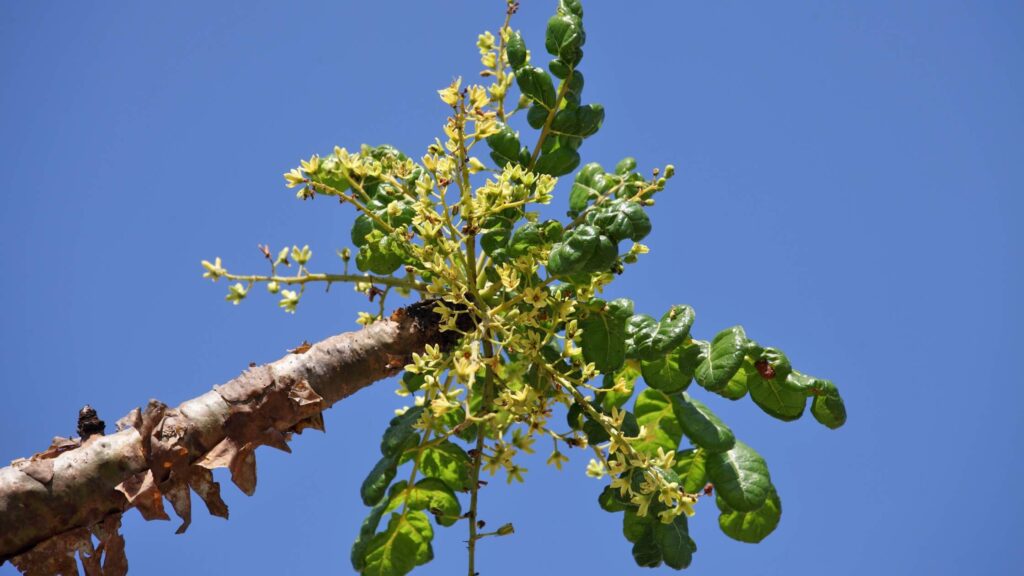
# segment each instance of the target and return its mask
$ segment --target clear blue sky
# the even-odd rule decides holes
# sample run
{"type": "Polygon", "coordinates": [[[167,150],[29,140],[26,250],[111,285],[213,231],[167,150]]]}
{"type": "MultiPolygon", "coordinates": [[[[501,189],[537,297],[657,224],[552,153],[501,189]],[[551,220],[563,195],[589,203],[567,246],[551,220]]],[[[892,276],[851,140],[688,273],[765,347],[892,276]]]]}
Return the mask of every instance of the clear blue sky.
{"type": "MultiPolygon", "coordinates": [[[[690,528],[699,546],[691,574],[1009,574],[1023,566],[1024,515],[1021,352],[1024,161],[1024,9],[1013,2],[590,2],[586,4],[585,99],[606,105],[606,125],[584,147],[584,158],[611,164],[628,153],[647,168],[672,162],[680,169],[653,214],[652,252],[614,287],[651,314],[683,301],[696,307],[699,337],[740,322],[752,337],[785,350],[799,369],[834,379],[845,395],[851,421],[835,433],[806,418],[791,424],[769,419],[751,403],[707,399],[742,438],[766,456],[785,510],[779,530],[757,547],[734,542],[718,532],[714,505],[702,504],[690,528]]],[[[128,3],[7,2],[0,18],[0,253],[4,254],[0,335],[0,462],[44,449],[51,436],[72,434],[78,408],[90,402],[109,423],[154,396],[174,405],[236,375],[250,361],[271,361],[295,344],[352,328],[363,299],[343,287],[307,296],[295,317],[261,294],[235,308],[222,301],[227,286],[200,279],[199,260],[220,255],[233,270],[263,270],[255,244],[309,243],[324,266],[347,241],[351,212],[330,202],[300,203],[284,187],[280,174],[314,152],[388,142],[418,157],[438,132],[447,111],[434,92],[459,74],[470,80],[478,70],[475,35],[500,25],[501,1],[317,3],[225,2],[128,3]]],[[[349,546],[365,513],[357,487],[376,458],[377,439],[398,399],[385,383],[363,391],[327,413],[327,433],[298,436],[292,455],[261,449],[256,497],[224,487],[232,518],[228,522],[199,513],[187,535],[174,536],[175,523],[142,522],[130,511],[125,526],[132,574],[349,573],[349,546]]],[[[599,511],[595,499],[601,484],[583,476],[584,457],[560,475],[531,460],[527,484],[508,488],[499,480],[483,491],[482,516],[493,525],[514,521],[516,535],[482,542],[481,574],[648,574],[634,565],[617,516],[599,511]]],[[[440,529],[434,562],[418,574],[462,573],[465,533],[440,529]]],[[[553,1],[525,0],[515,22],[538,54],[553,1]]]]}

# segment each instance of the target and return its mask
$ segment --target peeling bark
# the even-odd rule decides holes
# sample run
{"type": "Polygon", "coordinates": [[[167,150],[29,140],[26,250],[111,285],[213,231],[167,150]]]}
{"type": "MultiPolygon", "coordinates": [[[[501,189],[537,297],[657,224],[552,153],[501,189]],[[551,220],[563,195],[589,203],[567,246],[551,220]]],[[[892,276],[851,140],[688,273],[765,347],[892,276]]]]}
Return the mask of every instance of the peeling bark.
{"type": "Polygon", "coordinates": [[[309,347],[303,346],[276,362],[251,368],[229,382],[174,408],[152,399],[144,410],[136,409],[117,422],[118,431],[105,437],[100,431],[81,439],[55,438],[49,449],[0,469],[0,564],[8,560],[25,574],[77,574],[76,552],[87,574],[123,574],[128,572],[123,540],[118,533],[121,513],[134,506],[146,520],[169,518],[162,502],[166,499],[182,522],[176,532],[185,532],[191,520],[191,492],[198,494],[211,514],[227,518],[228,510],[210,470],[228,467],[233,483],[250,496],[256,488],[255,447],[266,445],[290,452],[287,440],[307,427],[323,431],[322,410],[380,379],[393,375],[427,344],[451,345],[456,333],[439,333],[437,315],[432,312],[433,301],[424,301],[396,311],[392,316],[358,331],[334,336],[309,347]],[[101,544],[93,546],[93,535],[101,544]]]}

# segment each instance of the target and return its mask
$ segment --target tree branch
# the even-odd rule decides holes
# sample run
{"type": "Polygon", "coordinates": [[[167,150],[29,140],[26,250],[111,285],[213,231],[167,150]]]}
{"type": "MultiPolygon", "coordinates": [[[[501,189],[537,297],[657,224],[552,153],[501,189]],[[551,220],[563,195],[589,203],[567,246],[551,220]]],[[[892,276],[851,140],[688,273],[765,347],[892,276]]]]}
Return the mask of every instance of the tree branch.
{"type": "Polygon", "coordinates": [[[256,485],[254,449],[264,444],[290,452],[287,442],[293,433],[308,428],[323,429],[321,412],[333,404],[380,379],[396,374],[428,343],[450,348],[456,333],[440,333],[433,301],[427,300],[396,311],[392,316],[358,331],[336,335],[272,363],[251,368],[224,385],[173,408],[155,400],[118,421],[118,432],[105,436],[99,433],[84,440],[56,438],[48,450],[0,469],[0,564],[9,559],[21,571],[36,574],[78,573],[74,556],[77,551],[88,573],[120,574],[127,570],[122,538],[117,533],[121,512],[135,506],[146,519],[167,518],[162,499],[167,499],[183,522],[177,533],[184,532],[191,520],[190,490],[200,495],[211,514],[227,517],[228,511],[210,471],[220,467],[230,468],[233,483],[250,496],[256,485]],[[99,566],[103,555],[102,572],[89,571],[89,565],[99,566]],[[91,536],[98,536],[101,545],[93,549],[91,536]]]}

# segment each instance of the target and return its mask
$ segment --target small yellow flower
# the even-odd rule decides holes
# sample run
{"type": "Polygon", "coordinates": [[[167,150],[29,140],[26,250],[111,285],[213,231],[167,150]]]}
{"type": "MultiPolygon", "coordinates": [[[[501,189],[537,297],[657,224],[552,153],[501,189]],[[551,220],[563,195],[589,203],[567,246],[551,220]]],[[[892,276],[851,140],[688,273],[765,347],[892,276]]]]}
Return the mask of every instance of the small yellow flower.
{"type": "Polygon", "coordinates": [[[476,157],[471,157],[468,162],[469,173],[474,174],[483,171],[487,169],[485,165],[476,157]]]}
{"type": "Polygon", "coordinates": [[[558,470],[562,470],[562,463],[568,462],[569,458],[562,453],[556,449],[551,454],[545,463],[549,465],[554,465],[558,470]]]}
{"type": "Polygon", "coordinates": [[[460,98],[461,76],[454,81],[448,87],[438,91],[441,100],[450,106],[455,106],[460,98]]]}
{"type": "Polygon", "coordinates": [[[511,484],[513,481],[524,482],[523,475],[528,469],[521,467],[517,465],[512,465],[506,468],[507,476],[507,483],[511,484]]]}
{"type": "Polygon", "coordinates": [[[209,278],[215,281],[228,272],[222,267],[221,258],[217,257],[213,263],[203,260],[201,263],[206,271],[203,275],[204,278],[209,278]]]}
{"type": "Polygon", "coordinates": [[[490,99],[485,88],[479,85],[475,85],[469,88],[469,96],[471,108],[475,110],[484,108],[490,101],[490,99]]]}
{"type": "Polygon", "coordinates": [[[282,299],[279,302],[279,306],[289,313],[295,313],[296,307],[299,302],[299,296],[295,291],[287,290],[281,290],[282,299]]]}
{"type": "Polygon", "coordinates": [[[482,53],[486,52],[494,48],[495,37],[490,31],[486,31],[478,36],[477,46],[482,53]]]}
{"type": "Polygon", "coordinates": [[[546,304],[548,294],[546,288],[542,287],[529,287],[523,290],[523,297],[524,301],[530,304],[535,308],[539,308],[545,306],[546,304]]]}
{"type": "Polygon", "coordinates": [[[302,171],[303,171],[310,175],[314,175],[319,172],[320,166],[320,159],[318,155],[314,155],[307,161],[303,159],[300,163],[302,171]]]}
{"type": "Polygon", "coordinates": [[[283,175],[286,181],[286,188],[293,188],[306,182],[306,178],[299,169],[292,169],[283,175]]]}
{"type": "Polygon", "coordinates": [[[586,475],[593,478],[598,479],[602,478],[606,473],[604,465],[600,462],[594,459],[590,459],[586,469],[586,475]]]}

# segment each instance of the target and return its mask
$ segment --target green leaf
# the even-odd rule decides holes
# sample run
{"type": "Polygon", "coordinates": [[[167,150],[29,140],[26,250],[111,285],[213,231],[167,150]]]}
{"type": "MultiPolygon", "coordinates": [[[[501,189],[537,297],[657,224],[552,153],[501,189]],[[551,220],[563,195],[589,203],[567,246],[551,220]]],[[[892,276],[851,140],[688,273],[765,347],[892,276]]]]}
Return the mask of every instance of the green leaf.
{"type": "Polygon", "coordinates": [[[696,445],[704,448],[709,452],[722,452],[731,449],[735,443],[735,438],[732,432],[706,405],[684,393],[680,396],[673,396],[674,405],[678,421],[684,433],[696,445]]]}
{"type": "Polygon", "coordinates": [[[419,434],[413,427],[420,417],[424,409],[422,406],[415,406],[408,409],[405,413],[392,418],[383,436],[381,444],[381,453],[387,456],[399,456],[401,452],[416,445],[419,440],[419,434]]]}
{"type": "Polygon", "coordinates": [[[641,354],[651,350],[658,327],[658,322],[652,317],[646,314],[634,314],[628,320],[626,324],[626,353],[628,357],[635,358],[641,358],[641,354]]]}
{"type": "Polygon", "coordinates": [[[674,518],[670,525],[660,522],[654,523],[656,539],[664,562],[668,566],[677,570],[682,570],[689,566],[692,560],[692,555],[696,550],[696,546],[688,532],[688,521],[686,515],[681,515],[674,518]]]}
{"type": "Polygon", "coordinates": [[[471,468],[470,459],[464,450],[455,444],[447,440],[437,445],[428,447],[419,452],[417,459],[419,470],[427,477],[433,477],[441,479],[454,491],[467,491],[472,487],[471,468]]]}
{"type": "Polygon", "coordinates": [[[350,232],[350,238],[353,244],[357,247],[361,247],[367,243],[366,236],[375,230],[373,220],[367,214],[360,214],[355,220],[350,232]]]}
{"type": "Polygon", "coordinates": [[[511,238],[512,233],[513,219],[503,214],[499,214],[487,218],[483,223],[481,229],[480,244],[482,249],[487,253],[493,255],[500,250],[506,249],[511,238]]]}
{"type": "Polygon", "coordinates": [[[609,374],[613,373],[623,365],[625,357],[626,320],[632,309],[632,302],[627,299],[618,299],[611,302],[596,301],[597,309],[591,311],[589,315],[579,323],[583,356],[586,362],[593,362],[602,373],[609,374]]]}
{"type": "Polygon", "coordinates": [[[737,440],[733,448],[727,452],[708,454],[706,467],[709,478],[714,483],[717,493],[732,508],[739,511],[755,511],[763,505],[771,488],[771,481],[765,461],[757,452],[742,442],[737,440]]]}
{"type": "Polygon", "coordinates": [[[356,257],[356,264],[360,271],[383,275],[391,274],[403,264],[405,255],[400,244],[393,237],[386,235],[377,230],[375,230],[366,236],[366,242],[360,247],[356,257]]]}
{"type": "Polygon", "coordinates": [[[639,242],[651,232],[651,223],[643,207],[637,202],[624,199],[615,199],[602,203],[586,214],[586,221],[597,228],[615,242],[627,239],[639,242]]]}
{"type": "Polygon", "coordinates": [[[383,498],[375,504],[361,525],[359,533],[352,547],[350,559],[354,569],[360,572],[364,569],[366,561],[365,558],[368,546],[377,529],[382,516],[389,503],[388,499],[383,498]]]}
{"type": "MultiPolygon", "coordinates": [[[[643,518],[637,518],[640,520],[648,520],[640,526],[642,526],[642,531],[639,536],[634,542],[632,550],[632,554],[637,565],[643,567],[658,567],[662,562],[662,552],[657,538],[655,526],[650,516],[643,518]]],[[[630,514],[629,510],[625,514],[630,514]]]]}
{"type": "Polygon", "coordinates": [[[767,414],[784,421],[792,421],[798,419],[804,412],[807,402],[806,397],[801,390],[784,385],[787,374],[783,371],[788,364],[788,360],[778,371],[774,368],[769,369],[762,363],[758,369],[758,361],[751,362],[748,358],[743,367],[751,399],[767,414]],[[771,379],[765,376],[772,375],[771,379]]]}
{"type": "Polygon", "coordinates": [[[641,362],[641,367],[643,378],[648,385],[665,393],[673,393],[685,390],[693,379],[694,371],[701,360],[701,349],[693,340],[685,342],[665,355],[653,360],[645,360],[641,362]]]}
{"type": "Polygon", "coordinates": [[[648,516],[642,517],[637,516],[636,511],[632,509],[626,509],[623,519],[623,534],[627,541],[634,543],[638,542],[644,535],[652,521],[652,517],[648,516]]]}
{"type": "Polygon", "coordinates": [[[559,0],[557,11],[561,14],[571,14],[581,18],[583,17],[583,9],[580,0],[559,0]]]}
{"type": "Polygon", "coordinates": [[[614,489],[610,486],[606,486],[603,491],[599,494],[598,501],[600,507],[604,510],[610,512],[617,512],[624,511],[630,508],[630,504],[622,497],[618,489],[614,489]]]}
{"type": "Polygon", "coordinates": [[[693,309],[686,305],[673,305],[661,318],[651,346],[650,352],[660,357],[680,346],[689,335],[690,329],[694,321],[695,314],[693,309]]]}
{"type": "Polygon", "coordinates": [[[759,355],[750,354],[755,360],[755,367],[762,366],[762,368],[758,368],[759,373],[763,369],[767,372],[774,374],[774,378],[784,385],[787,377],[792,371],[792,367],[788,358],[782,351],[772,347],[761,348],[759,355]],[[770,370],[766,368],[770,366],[770,370]]]}
{"type": "Polygon", "coordinates": [[[549,113],[549,111],[542,106],[535,103],[527,110],[527,123],[533,128],[539,130],[546,124],[549,113]]]}
{"type": "Polygon", "coordinates": [[[616,372],[604,375],[602,383],[602,389],[610,389],[621,383],[625,388],[624,392],[611,391],[600,393],[601,405],[605,411],[610,411],[612,407],[620,407],[626,403],[632,396],[634,391],[636,381],[640,374],[639,370],[628,362],[616,372]]]}
{"type": "Polygon", "coordinates": [[[560,147],[549,153],[542,153],[533,168],[534,172],[556,176],[562,176],[571,172],[579,165],[580,157],[577,151],[568,147],[560,147]]]}
{"type": "Polygon", "coordinates": [[[589,104],[582,106],[568,106],[557,112],[552,122],[550,129],[551,133],[582,138],[586,138],[596,133],[602,125],[605,115],[603,107],[599,104],[589,104]]]}
{"type": "Polygon", "coordinates": [[[560,11],[549,19],[546,32],[545,47],[549,54],[555,56],[570,67],[574,67],[581,61],[583,53],[581,49],[585,41],[585,34],[580,17],[573,14],[560,11]]]}
{"type": "Polygon", "coordinates": [[[429,562],[433,557],[431,542],[433,538],[433,530],[426,516],[420,511],[408,511],[404,515],[396,513],[392,515],[386,530],[374,536],[366,548],[365,563],[362,574],[366,576],[400,576],[408,573],[416,566],[429,562]]]}
{"type": "Polygon", "coordinates": [[[521,145],[518,137],[514,131],[507,125],[502,125],[499,131],[487,137],[486,141],[491,150],[491,158],[499,168],[503,168],[508,164],[517,165],[519,161],[519,156],[521,145]]]}
{"type": "Polygon", "coordinates": [[[388,510],[394,510],[403,504],[414,510],[425,510],[435,516],[435,521],[441,526],[452,526],[457,522],[462,513],[460,504],[455,494],[444,481],[438,478],[423,478],[411,488],[405,488],[405,481],[401,482],[403,488],[391,498],[388,510]]]}
{"type": "Polygon", "coordinates": [[[618,256],[617,247],[609,238],[601,234],[595,227],[588,225],[580,225],[566,233],[562,241],[557,243],[552,247],[547,265],[548,272],[553,276],[565,279],[571,279],[578,275],[609,270],[618,256]]]}
{"type": "Polygon", "coordinates": [[[549,110],[555,106],[556,96],[552,80],[549,74],[539,67],[526,65],[514,71],[518,87],[523,94],[540,105],[549,110]]]}
{"type": "Polygon", "coordinates": [[[362,483],[360,492],[362,500],[366,506],[372,506],[380,501],[397,472],[398,458],[397,454],[383,456],[369,473],[362,483]]]}
{"type": "Polygon", "coordinates": [[[556,58],[549,62],[548,67],[552,75],[560,79],[564,79],[568,76],[570,69],[568,65],[556,58]]]}
{"type": "Polygon", "coordinates": [[[693,448],[677,452],[672,468],[680,478],[680,485],[686,493],[697,493],[703,489],[707,482],[706,463],[707,454],[705,450],[693,448]]]}
{"type": "Polygon", "coordinates": [[[781,501],[774,487],[771,487],[768,497],[763,506],[753,511],[743,512],[734,510],[720,497],[716,497],[716,503],[721,512],[719,516],[719,526],[726,535],[736,540],[749,543],[758,543],[774,531],[778,524],[782,513],[781,501]]]}
{"type": "Polygon", "coordinates": [[[682,430],[673,409],[673,402],[668,396],[658,390],[646,389],[638,396],[634,406],[634,411],[638,425],[645,427],[648,436],[633,444],[637,449],[650,454],[655,454],[660,446],[666,453],[676,451],[682,435],[682,430]]]}
{"type": "Polygon", "coordinates": [[[571,212],[577,213],[583,210],[591,200],[595,199],[603,192],[596,187],[606,182],[605,174],[600,164],[593,162],[585,165],[576,175],[573,186],[570,192],[570,198],[569,203],[571,212]],[[600,176],[600,181],[595,180],[600,176]]]}
{"type": "MultiPolygon", "coordinates": [[[[747,376],[748,370],[754,370],[753,365],[749,358],[744,358],[742,366],[733,376],[724,388],[712,392],[733,401],[743,398],[748,393],[747,376]]],[[[705,342],[700,342],[704,349],[709,345],[705,342]]]]}
{"type": "Polygon", "coordinates": [[[793,370],[786,377],[782,384],[785,387],[799,392],[808,397],[816,395],[823,387],[825,381],[803,373],[793,370]]]}
{"type": "Polygon", "coordinates": [[[510,33],[505,45],[506,56],[512,69],[516,71],[523,67],[526,63],[527,54],[527,50],[521,34],[516,30],[510,33]]]}
{"type": "Polygon", "coordinates": [[[811,409],[812,414],[818,422],[832,429],[840,428],[846,421],[847,415],[844,402],[837,389],[831,381],[825,380],[819,380],[823,385],[822,392],[814,397],[811,409]]]}
{"type": "Polygon", "coordinates": [[[532,249],[541,247],[544,243],[544,239],[542,233],[541,224],[531,222],[527,222],[517,229],[512,236],[508,246],[509,254],[515,257],[528,254],[532,249]]]}
{"type": "Polygon", "coordinates": [[[615,167],[615,173],[621,175],[625,175],[635,170],[637,165],[636,159],[632,157],[627,157],[620,160],[615,167]]]}
{"type": "Polygon", "coordinates": [[[714,392],[719,391],[726,387],[743,363],[747,338],[742,326],[735,326],[719,332],[711,342],[709,349],[700,365],[696,368],[695,377],[700,385],[714,392]]]}
{"type": "Polygon", "coordinates": [[[425,377],[423,374],[419,374],[407,371],[403,373],[402,380],[404,387],[410,392],[416,392],[425,384],[425,377]]]}

